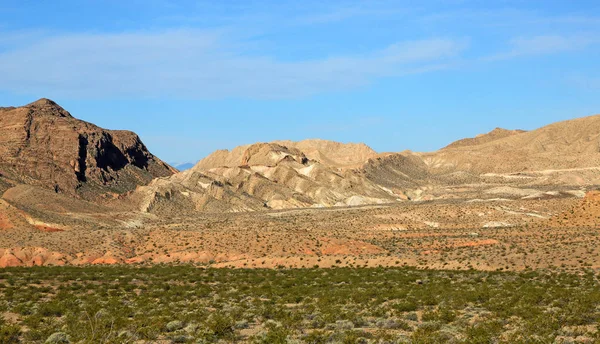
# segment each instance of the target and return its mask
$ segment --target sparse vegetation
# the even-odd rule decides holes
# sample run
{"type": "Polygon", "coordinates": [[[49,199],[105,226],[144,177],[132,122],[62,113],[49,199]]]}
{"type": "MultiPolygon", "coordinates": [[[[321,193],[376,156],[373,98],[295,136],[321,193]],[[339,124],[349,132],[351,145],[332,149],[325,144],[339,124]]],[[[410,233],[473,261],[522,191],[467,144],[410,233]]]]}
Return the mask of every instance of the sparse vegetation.
{"type": "Polygon", "coordinates": [[[597,273],[587,272],[578,275],[552,272],[501,272],[422,270],[410,268],[254,269],[203,269],[190,266],[159,266],[140,268],[119,266],[115,267],[69,267],[9,268],[0,271],[0,304],[4,317],[0,325],[0,343],[42,343],[48,340],[77,343],[111,343],[163,341],[177,343],[245,342],[250,343],[462,343],[569,342],[576,340],[599,341],[600,292],[597,273]]]}

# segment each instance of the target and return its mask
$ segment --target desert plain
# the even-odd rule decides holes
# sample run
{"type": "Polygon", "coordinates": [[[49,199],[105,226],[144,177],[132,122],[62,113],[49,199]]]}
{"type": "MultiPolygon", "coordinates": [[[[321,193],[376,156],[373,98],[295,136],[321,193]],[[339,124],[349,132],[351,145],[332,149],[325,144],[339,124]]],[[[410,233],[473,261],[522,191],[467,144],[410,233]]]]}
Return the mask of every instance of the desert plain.
{"type": "Polygon", "coordinates": [[[48,98],[24,106],[0,108],[0,280],[1,342],[89,343],[207,342],[316,343],[459,343],[533,342],[550,343],[598,342],[600,244],[600,115],[556,123],[531,131],[501,129],[452,143],[436,152],[376,152],[363,143],[341,143],[317,139],[255,143],[213,153],[188,170],[178,171],[151,154],[136,133],[101,128],[79,120],[48,98]]]}

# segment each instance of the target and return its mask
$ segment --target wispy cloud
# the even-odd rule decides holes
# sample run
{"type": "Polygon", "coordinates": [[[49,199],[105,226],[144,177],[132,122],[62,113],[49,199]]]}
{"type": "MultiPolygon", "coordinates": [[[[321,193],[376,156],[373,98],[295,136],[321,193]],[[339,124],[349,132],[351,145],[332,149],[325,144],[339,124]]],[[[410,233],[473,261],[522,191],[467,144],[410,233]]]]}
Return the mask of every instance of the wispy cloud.
{"type": "Polygon", "coordinates": [[[530,30],[539,27],[553,28],[547,25],[562,25],[559,27],[554,27],[554,29],[563,29],[571,26],[595,28],[600,22],[600,16],[575,12],[558,14],[545,14],[538,10],[534,10],[515,7],[506,6],[496,3],[489,3],[490,7],[486,6],[484,8],[468,7],[452,7],[448,10],[442,11],[425,13],[414,18],[415,21],[430,24],[445,24],[457,22],[468,25],[474,25],[482,27],[509,27],[524,28],[530,30]]]}
{"type": "Polygon", "coordinates": [[[151,97],[166,96],[193,98],[237,97],[266,98],[295,97],[356,87],[369,83],[377,78],[424,72],[437,69],[456,58],[469,44],[464,40],[437,38],[400,42],[360,55],[343,55],[291,62],[278,60],[275,56],[257,54],[256,50],[246,51],[247,42],[233,41],[225,32],[205,30],[172,30],[160,32],[139,32],[115,34],[68,34],[41,38],[26,45],[13,47],[0,53],[0,74],[3,80],[0,89],[15,92],[78,97],[131,96],[151,97]]]}
{"type": "Polygon", "coordinates": [[[498,53],[484,58],[484,60],[489,61],[504,60],[524,56],[550,54],[582,49],[594,44],[600,43],[600,39],[590,36],[585,35],[573,36],[548,35],[546,36],[520,37],[512,39],[509,43],[510,49],[507,51],[498,53]]]}
{"type": "MultiPolygon", "coordinates": [[[[562,15],[545,15],[529,10],[500,6],[476,6],[471,2],[441,0],[437,2],[404,8],[399,2],[390,0],[317,2],[198,2],[188,3],[170,0],[154,0],[153,7],[164,9],[153,20],[160,27],[178,28],[184,25],[194,26],[198,29],[163,29],[114,33],[49,33],[41,30],[28,32],[0,32],[0,90],[13,93],[86,98],[120,97],[245,98],[279,98],[298,97],[361,87],[382,78],[432,72],[456,66],[578,50],[599,43],[596,27],[600,17],[578,13],[566,13],[562,15]],[[355,38],[334,34],[324,40],[312,39],[323,28],[320,24],[335,24],[342,28],[353,28],[353,23],[341,23],[354,18],[365,18],[374,23],[385,17],[392,19],[384,29],[374,31],[373,40],[367,35],[355,38]],[[304,24],[311,33],[303,36],[304,24]],[[335,48],[345,52],[336,54],[335,48]],[[294,40],[297,34],[303,39],[294,40]]],[[[145,4],[140,0],[136,1],[135,6],[145,4]]]]}

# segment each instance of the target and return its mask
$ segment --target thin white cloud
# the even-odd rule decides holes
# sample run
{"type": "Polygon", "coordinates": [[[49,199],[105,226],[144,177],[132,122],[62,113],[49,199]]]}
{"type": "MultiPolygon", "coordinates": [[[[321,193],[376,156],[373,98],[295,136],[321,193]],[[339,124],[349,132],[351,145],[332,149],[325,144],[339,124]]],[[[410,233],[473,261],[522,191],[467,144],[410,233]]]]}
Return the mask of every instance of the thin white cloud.
{"type": "Polygon", "coordinates": [[[584,35],[574,36],[546,35],[545,36],[523,37],[514,38],[509,42],[510,48],[508,51],[495,54],[484,58],[484,60],[489,61],[505,60],[523,56],[552,54],[582,49],[594,44],[600,43],[600,39],[593,37],[584,35]]]}
{"type": "Polygon", "coordinates": [[[596,28],[600,21],[600,16],[579,13],[545,14],[539,11],[527,10],[522,8],[499,6],[500,7],[484,8],[457,7],[441,12],[430,12],[414,17],[415,21],[425,23],[429,25],[438,24],[446,24],[456,22],[483,27],[516,27],[525,28],[529,30],[534,30],[538,27],[553,28],[548,25],[559,25],[561,29],[577,27],[582,28],[596,28]]]}
{"type": "Polygon", "coordinates": [[[0,90],[37,95],[83,97],[130,96],[147,97],[170,96],[192,98],[211,98],[234,97],[265,98],[296,97],[357,87],[382,77],[424,72],[441,68],[457,57],[467,46],[466,41],[450,39],[429,39],[395,43],[364,55],[346,55],[291,62],[279,60],[273,56],[257,54],[255,48],[247,50],[248,42],[234,42],[224,32],[197,30],[175,30],[162,32],[144,32],[113,34],[72,34],[44,37],[24,46],[13,47],[0,53],[0,74],[3,80],[0,90]]]}

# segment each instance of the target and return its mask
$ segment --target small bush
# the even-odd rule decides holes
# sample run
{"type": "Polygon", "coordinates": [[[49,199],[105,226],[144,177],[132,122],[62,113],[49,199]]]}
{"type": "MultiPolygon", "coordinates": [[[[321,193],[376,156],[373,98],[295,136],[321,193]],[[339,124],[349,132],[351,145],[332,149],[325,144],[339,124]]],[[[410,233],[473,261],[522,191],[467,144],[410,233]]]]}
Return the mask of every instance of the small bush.
{"type": "Polygon", "coordinates": [[[12,325],[0,324],[0,343],[12,344],[13,343],[19,343],[20,341],[20,336],[22,332],[19,326],[15,325],[12,325]]]}

